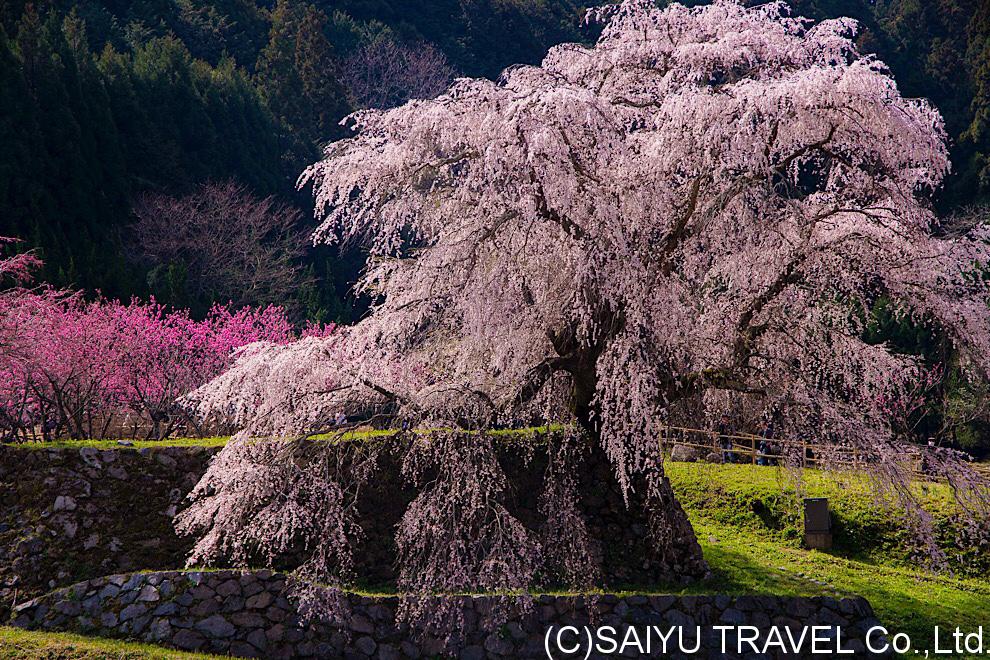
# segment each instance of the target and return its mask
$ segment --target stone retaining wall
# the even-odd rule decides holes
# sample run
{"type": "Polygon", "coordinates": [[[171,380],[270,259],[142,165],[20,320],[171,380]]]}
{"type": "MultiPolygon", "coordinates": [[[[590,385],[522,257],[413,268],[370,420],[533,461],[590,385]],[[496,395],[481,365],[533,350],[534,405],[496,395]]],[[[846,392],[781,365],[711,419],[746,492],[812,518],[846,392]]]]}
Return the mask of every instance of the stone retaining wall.
{"type": "Polygon", "coordinates": [[[335,623],[301,621],[287,592],[285,576],[265,571],[252,572],[218,571],[214,572],[168,572],[119,575],[94,579],[46,595],[16,607],[14,625],[27,628],[80,632],[111,637],[128,637],[178,648],[250,657],[416,658],[438,656],[470,660],[545,657],[544,640],[548,627],[612,625],[620,642],[632,627],[641,634],[648,626],[680,626],[691,649],[697,627],[701,626],[701,649],[689,657],[723,657],[721,640],[712,625],[801,627],[815,625],[841,627],[842,647],[855,650],[855,657],[864,657],[864,633],[877,622],[868,603],[862,599],[805,598],[758,596],[601,596],[592,604],[593,622],[584,596],[540,596],[497,626],[487,620],[494,599],[483,596],[450,597],[464,618],[460,638],[447,646],[437,638],[413,635],[406,624],[396,623],[397,597],[348,596],[347,614],[335,623]]]}
{"type": "Polygon", "coordinates": [[[0,444],[0,619],[5,619],[11,603],[88,578],[141,569],[166,569],[182,567],[192,541],[176,537],[171,519],[218,449],[194,448],[127,449],[99,450],[91,447],[78,449],[25,449],[0,444]]]}
{"type": "MultiPolygon", "coordinates": [[[[218,449],[170,447],[150,449],[28,449],[0,445],[0,620],[4,619],[12,605],[59,587],[100,576],[143,569],[160,570],[181,568],[193,543],[175,535],[172,519],[218,449]]],[[[689,527],[670,534],[678,556],[662,558],[648,535],[648,522],[635,493],[632,507],[627,509],[607,460],[600,454],[588,456],[580,474],[581,504],[591,538],[599,541],[596,547],[606,588],[634,584],[656,585],[663,577],[697,575],[700,550],[689,527]]],[[[358,505],[364,540],[354,551],[359,585],[372,586],[395,584],[395,527],[416,492],[402,482],[398,455],[390,452],[381,459],[375,478],[364,488],[358,505]]],[[[546,462],[545,452],[508,442],[498,453],[510,484],[506,506],[533,534],[539,534],[544,522],[538,504],[546,462]]],[[[293,560],[287,557],[277,570],[294,569],[293,560]]]]}

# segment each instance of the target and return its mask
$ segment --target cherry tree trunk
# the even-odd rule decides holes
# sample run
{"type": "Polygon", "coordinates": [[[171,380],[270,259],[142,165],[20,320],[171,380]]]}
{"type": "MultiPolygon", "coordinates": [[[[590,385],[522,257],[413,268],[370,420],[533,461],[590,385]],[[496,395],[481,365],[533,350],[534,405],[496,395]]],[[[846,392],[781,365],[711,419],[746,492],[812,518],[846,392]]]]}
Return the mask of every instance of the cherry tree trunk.
{"type": "Polygon", "coordinates": [[[665,475],[661,477],[650,504],[652,516],[652,531],[657,553],[664,565],[670,568],[672,575],[679,575],[683,581],[690,581],[708,576],[710,572],[692,526],[687,516],[672,489],[668,478],[665,475]]]}
{"type": "MultiPolygon", "coordinates": [[[[654,546],[648,549],[659,569],[656,573],[661,580],[684,583],[705,577],[710,573],[691,523],[678,500],[663,469],[662,456],[658,444],[654,464],[642,473],[631,476],[629,492],[625,493],[626,504],[630,509],[646,512],[650,541],[654,546]]],[[[583,428],[590,443],[591,465],[612,465],[605,452],[600,428],[596,420],[601,419],[594,403],[598,377],[596,366],[601,347],[580,360],[581,368],[573,371],[574,384],[571,396],[571,404],[579,425],[583,428]]],[[[608,473],[614,488],[622,490],[612,468],[608,473]]]]}
{"type": "MultiPolygon", "coordinates": [[[[631,490],[624,505],[631,511],[643,514],[637,516],[646,527],[647,535],[645,542],[649,544],[645,554],[650,555],[654,566],[651,572],[659,581],[683,584],[709,576],[709,570],[691,523],[672,489],[670,482],[663,472],[663,467],[658,463],[655,473],[648,475],[642,474],[634,475],[631,480],[631,490]]],[[[582,480],[608,480],[606,489],[617,492],[621,487],[599,440],[594,439],[588,464],[592,467],[589,474],[582,475],[582,480]],[[606,469],[594,469],[604,464],[606,469]]],[[[604,544],[609,542],[608,537],[600,539],[604,544]]]]}

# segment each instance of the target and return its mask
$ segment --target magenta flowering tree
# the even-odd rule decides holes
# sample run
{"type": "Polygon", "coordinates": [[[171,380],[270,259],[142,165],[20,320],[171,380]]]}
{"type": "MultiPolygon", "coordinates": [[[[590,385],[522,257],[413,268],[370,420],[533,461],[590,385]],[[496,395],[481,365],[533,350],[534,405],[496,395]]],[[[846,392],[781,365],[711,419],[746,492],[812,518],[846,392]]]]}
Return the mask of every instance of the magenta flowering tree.
{"type": "Polygon", "coordinates": [[[114,358],[120,354],[125,338],[116,334],[110,310],[95,302],[86,303],[80,296],[71,296],[38,309],[29,319],[24,319],[22,327],[36,338],[24,364],[23,381],[27,391],[34,400],[43,435],[47,438],[66,435],[73,438],[104,437],[113,419],[121,391],[121,375],[114,358]]]}
{"type": "MultiPolygon", "coordinates": [[[[187,310],[169,310],[154,302],[85,301],[82,296],[44,286],[25,288],[38,261],[30,254],[0,259],[0,280],[10,285],[0,290],[0,427],[5,435],[23,438],[45,437],[101,438],[128,432],[158,439],[169,435],[178,424],[191,420],[177,400],[225,370],[241,347],[259,341],[286,343],[296,336],[281,307],[231,309],[216,305],[202,321],[193,320],[187,310]]],[[[305,331],[313,335],[327,334],[324,328],[314,327],[305,331]]]]}
{"type": "MultiPolygon", "coordinates": [[[[517,590],[531,582],[542,551],[498,504],[503,478],[484,445],[493,426],[535,421],[572,425],[610,460],[621,488],[648,496],[658,552],[672,554],[687,575],[704,571],[693,536],[663,474],[657,440],[668,420],[691,413],[697,425],[736,406],[779,417],[778,433],[853,446],[875,466],[871,473],[881,491],[911,510],[920,530],[928,523],[914,503],[905,451],[888,422],[889,402],[909,399],[924,371],[916,359],[863,341],[864,319],[878,296],[888,297],[899,312],[950,336],[963,371],[976,380],[987,377],[990,342],[987,286],[980,272],[990,257],[985,224],[945,234],[927,201],[949,168],[941,117],[927,102],[903,98],[881,62],[856,52],[853,21],[843,19],[811,24],[777,2],[750,8],[725,0],[694,8],[630,0],[590,13],[607,24],[594,47],[567,44],[552,48],[541,65],[511,68],[497,81],[459,79],[442,97],[353,114],[357,136],[333,143],[301,179],[314,187],[321,223],[314,238],[361,242],[371,254],[359,287],[377,301],[368,318],[325,339],[309,338],[288,346],[255,345],[230,370],[191,397],[204,415],[225,411],[245,430],[204,478],[180,526],[204,536],[192,558],[209,561],[246,540],[265,548],[281,537],[271,522],[301,501],[265,486],[260,474],[283,473],[287,451],[263,450],[249,436],[307,434],[323,429],[339,412],[387,406],[403,420],[457,434],[457,441],[413,441],[409,462],[432,458],[440,473],[406,515],[398,532],[402,588],[413,593],[478,588],[517,590]],[[472,484],[461,507],[448,507],[458,482],[472,484]],[[448,528],[479,530],[472,542],[442,536],[448,528]],[[493,526],[509,539],[484,537],[493,526]],[[240,515],[216,516],[221,507],[240,515]]],[[[936,462],[977,518],[987,512],[986,489],[963,464],[944,452],[936,462]]],[[[319,502],[341,521],[346,509],[339,499],[319,502]]],[[[339,577],[336,560],[322,566],[325,580],[339,577]]],[[[555,503],[545,509],[574,518],[574,508],[555,503]]]]}
{"type": "MultiPolygon", "coordinates": [[[[34,325],[26,322],[45,311],[49,306],[65,299],[65,294],[46,287],[29,288],[34,272],[42,263],[32,252],[6,256],[0,256],[0,432],[5,436],[15,436],[36,418],[38,405],[28,387],[28,365],[41,337],[32,331],[34,325]]],[[[17,239],[0,237],[0,248],[6,245],[17,243],[17,239]]]]}
{"type": "Polygon", "coordinates": [[[226,307],[215,305],[203,321],[192,320],[186,310],[170,311],[153,300],[145,305],[134,299],[128,306],[114,301],[97,307],[109,315],[106,331],[118,340],[118,351],[104,360],[114,366],[119,379],[117,397],[137,423],[151,421],[146,434],[155,439],[170,436],[176,424],[189,420],[179,403],[181,397],[220,373],[230,364],[234,352],[245,345],[261,340],[284,343],[294,337],[294,330],[281,308],[271,306],[259,309],[243,308],[235,312],[226,307]]]}
{"type": "MultiPolygon", "coordinates": [[[[42,263],[33,252],[17,253],[11,256],[0,258],[0,285],[4,285],[3,294],[7,299],[24,293],[21,286],[30,282],[36,269],[41,267],[42,263]]],[[[0,236],[0,246],[9,245],[19,243],[18,239],[0,236]]]]}

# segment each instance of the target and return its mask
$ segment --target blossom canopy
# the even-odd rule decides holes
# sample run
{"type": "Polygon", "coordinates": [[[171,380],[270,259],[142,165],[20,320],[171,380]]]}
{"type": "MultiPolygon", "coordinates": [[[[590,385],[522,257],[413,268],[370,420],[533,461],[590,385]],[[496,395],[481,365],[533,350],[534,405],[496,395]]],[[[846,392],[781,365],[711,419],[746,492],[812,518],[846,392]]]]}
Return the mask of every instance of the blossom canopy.
{"type": "Polygon", "coordinates": [[[971,373],[985,374],[990,353],[986,291],[970,274],[988,256],[981,226],[966,236],[940,236],[928,199],[949,168],[941,117],[927,102],[903,98],[881,61],[859,55],[852,40],[856,25],[846,18],[812,25],[777,2],[750,8],[726,0],[695,8],[630,0],[591,13],[608,23],[594,47],[564,44],[551,50],[541,65],[510,68],[499,81],[461,79],[439,98],[354,114],[357,136],[333,144],[301,180],[314,183],[321,222],[316,240],[363,240],[372,254],[360,287],[378,297],[370,317],[351,330],[350,357],[335,359],[341,382],[375,383],[407,403],[406,411],[506,422],[522,418],[593,420],[621,470],[632,469],[677,403],[699,398],[717,412],[730,397],[750,397],[789,411],[785,421],[795,432],[832,433],[873,442],[887,434],[882,407],[919,374],[915,360],[862,340],[863,314],[879,296],[889,296],[900,311],[937,324],[953,339],[971,373]]]}
{"type": "MultiPolygon", "coordinates": [[[[750,7],[724,0],[693,8],[627,0],[589,13],[606,24],[595,46],[564,44],[551,49],[540,66],[510,67],[498,81],[459,79],[437,99],[411,101],[398,108],[354,113],[355,136],[328,145],[324,159],[305,170],[300,183],[313,185],[320,223],[314,240],[360,242],[370,253],[358,287],[375,298],[370,314],[354,326],[287,346],[259,345],[247,350],[235,366],[191,397],[204,413],[231,412],[249,435],[311,433],[326,427],[340,413],[374,409],[434,427],[481,428],[525,422],[578,423],[607,454],[626,493],[646,474],[648,496],[679,512],[659,469],[657,438],[677,416],[711,417],[736,408],[773,417],[777,433],[851,445],[871,459],[878,482],[902,500],[910,499],[910,477],[889,421],[892,402],[910,395],[925,370],[919,359],[864,340],[865,321],[878,299],[916,322],[930,324],[951,339],[965,373],[985,379],[990,365],[989,291],[979,271],[989,259],[986,227],[941,228],[929,202],[949,169],[942,118],[926,101],[903,98],[882,62],[857,53],[851,19],[812,22],[791,16],[783,2],[750,7]]],[[[201,483],[201,493],[233,502],[239,495],[219,470],[201,483]]],[[[429,518],[420,511],[400,531],[406,547],[417,548],[414,522],[429,518]]],[[[514,590],[526,580],[513,576],[483,582],[514,590]]],[[[236,531],[213,528],[211,538],[236,538],[236,531]]],[[[199,522],[208,529],[215,519],[205,505],[199,522]]],[[[986,490],[978,486],[976,502],[987,512],[986,490]]],[[[427,590],[450,581],[412,585],[427,590]]]]}

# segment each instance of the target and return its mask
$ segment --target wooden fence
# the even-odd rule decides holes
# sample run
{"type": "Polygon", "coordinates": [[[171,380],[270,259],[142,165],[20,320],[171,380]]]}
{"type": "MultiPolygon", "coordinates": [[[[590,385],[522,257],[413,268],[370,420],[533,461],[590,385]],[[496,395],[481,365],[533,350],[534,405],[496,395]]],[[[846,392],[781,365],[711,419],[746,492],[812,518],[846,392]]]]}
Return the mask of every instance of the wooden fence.
{"type": "MultiPolygon", "coordinates": [[[[667,426],[660,436],[665,452],[669,453],[676,444],[710,453],[717,453],[720,460],[728,459],[735,463],[795,465],[804,468],[837,467],[853,470],[866,470],[874,460],[870,453],[849,445],[837,444],[821,444],[790,438],[772,438],[746,433],[720,433],[715,431],[672,426],[667,426]]],[[[917,451],[909,451],[907,459],[911,464],[911,468],[917,477],[930,480],[934,478],[925,468],[920,447],[917,451]]],[[[970,466],[990,481],[990,465],[974,463],[970,466]]]]}
{"type": "Polygon", "coordinates": [[[868,461],[866,454],[860,450],[849,446],[835,445],[825,445],[787,438],[774,438],[744,433],[722,433],[707,430],[669,426],[663,431],[661,440],[668,450],[675,445],[681,445],[705,451],[734,456],[734,462],[758,464],[761,457],[770,461],[784,460],[802,467],[814,467],[824,461],[822,457],[828,456],[828,464],[845,464],[851,467],[867,465],[868,461]]]}

